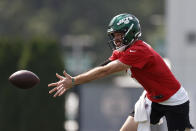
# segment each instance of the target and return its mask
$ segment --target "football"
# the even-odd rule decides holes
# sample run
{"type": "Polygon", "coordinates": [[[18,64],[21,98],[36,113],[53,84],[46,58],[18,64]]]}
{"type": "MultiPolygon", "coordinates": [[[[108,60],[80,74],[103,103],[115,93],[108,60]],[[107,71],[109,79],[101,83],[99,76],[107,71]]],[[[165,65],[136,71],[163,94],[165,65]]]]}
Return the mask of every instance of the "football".
{"type": "Polygon", "coordinates": [[[12,74],[9,78],[10,83],[15,86],[22,89],[28,89],[33,87],[39,83],[40,81],[39,77],[34,73],[30,71],[26,70],[20,70],[12,74]]]}

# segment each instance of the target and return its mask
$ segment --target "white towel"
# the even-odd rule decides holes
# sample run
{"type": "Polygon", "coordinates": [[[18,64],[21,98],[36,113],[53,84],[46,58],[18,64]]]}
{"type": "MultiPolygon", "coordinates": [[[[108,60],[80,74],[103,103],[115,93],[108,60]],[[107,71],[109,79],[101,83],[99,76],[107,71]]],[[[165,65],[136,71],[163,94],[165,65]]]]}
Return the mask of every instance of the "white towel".
{"type": "Polygon", "coordinates": [[[142,122],[147,121],[148,117],[147,118],[147,113],[145,107],[145,102],[146,104],[145,99],[146,91],[144,91],[137,102],[136,101],[135,107],[135,111],[134,120],[137,122],[142,122]]]}
{"type": "MultiPolygon", "coordinates": [[[[150,124],[150,120],[151,106],[152,102],[146,97],[146,91],[144,91],[137,102],[136,102],[135,106],[135,110],[134,119],[137,123],[138,121],[138,127],[137,131],[151,131],[150,124]]],[[[163,123],[163,118],[161,118],[158,124],[159,124],[159,125],[163,123]]]]}
{"type": "Polygon", "coordinates": [[[151,131],[150,126],[150,117],[151,105],[152,102],[149,100],[147,100],[145,99],[146,91],[144,91],[137,102],[136,101],[135,108],[135,112],[134,119],[137,123],[138,121],[138,127],[137,131],[151,131]]]}

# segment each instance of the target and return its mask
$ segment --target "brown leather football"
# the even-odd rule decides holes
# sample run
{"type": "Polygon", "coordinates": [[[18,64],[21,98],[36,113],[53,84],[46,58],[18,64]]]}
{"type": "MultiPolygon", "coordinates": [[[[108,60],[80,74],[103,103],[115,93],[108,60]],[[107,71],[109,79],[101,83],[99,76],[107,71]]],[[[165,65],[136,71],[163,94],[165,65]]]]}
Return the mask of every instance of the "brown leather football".
{"type": "Polygon", "coordinates": [[[32,88],[33,87],[39,83],[40,81],[39,77],[34,73],[30,71],[26,70],[20,70],[14,73],[9,77],[9,81],[15,86],[19,88],[26,89],[32,88]]]}

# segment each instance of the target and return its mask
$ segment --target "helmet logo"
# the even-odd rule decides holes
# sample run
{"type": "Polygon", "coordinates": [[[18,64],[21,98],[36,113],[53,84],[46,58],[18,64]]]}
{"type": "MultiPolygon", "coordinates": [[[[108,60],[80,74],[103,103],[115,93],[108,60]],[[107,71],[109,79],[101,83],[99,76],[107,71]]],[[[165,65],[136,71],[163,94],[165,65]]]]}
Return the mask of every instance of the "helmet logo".
{"type": "Polygon", "coordinates": [[[131,21],[129,20],[132,20],[134,18],[130,16],[125,18],[124,18],[120,20],[119,21],[117,24],[118,26],[122,24],[122,23],[127,24],[131,21]]]}

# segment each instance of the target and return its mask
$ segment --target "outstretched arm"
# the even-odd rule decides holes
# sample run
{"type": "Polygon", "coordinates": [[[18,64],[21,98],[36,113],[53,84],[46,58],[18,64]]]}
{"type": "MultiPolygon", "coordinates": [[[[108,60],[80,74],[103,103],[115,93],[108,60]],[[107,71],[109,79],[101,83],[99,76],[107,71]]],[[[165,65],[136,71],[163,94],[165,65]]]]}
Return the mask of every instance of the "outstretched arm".
{"type": "Polygon", "coordinates": [[[49,84],[48,86],[50,87],[54,86],[54,88],[48,92],[50,93],[50,94],[56,91],[54,97],[59,96],[61,96],[65,91],[73,86],[74,85],[72,84],[77,85],[89,82],[97,79],[102,78],[116,72],[119,72],[127,69],[131,67],[129,66],[124,64],[118,60],[115,60],[103,66],[100,66],[88,71],[88,72],[83,73],[74,77],[72,77],[64,71],[64,76],[59,76],[61,75],[56,74],[57,76],[60,80],[58,82],[49,84]]]}
{"type": "Polygon", "coordinates": [[[112,62],[104,66],[100,66],[93,69],[87,72],[74,77],[75,81],[75,83],[76,85],[86,83],[91,81],[94,80],[101,78],[102,78],[116,72],[118,72],[126,69],[130,67],[126,65],[117,60],[116,61],[112,61],[112,62]]]}
{"type": "Polygon", "coordinates": [[[108,59],[106,60],[101,64],[99,65],[102,66],[106,65],[111,62],[112,62],[112,61],[108,59]]]}

